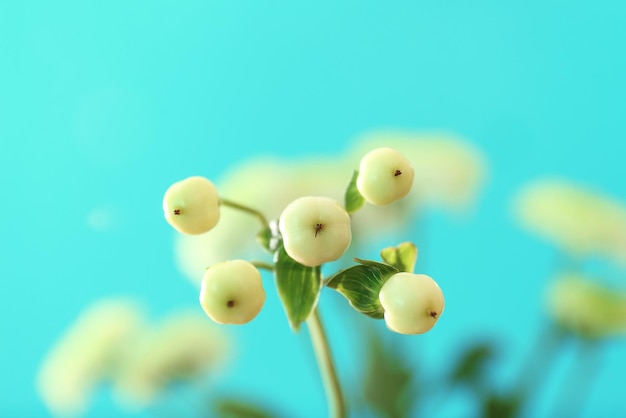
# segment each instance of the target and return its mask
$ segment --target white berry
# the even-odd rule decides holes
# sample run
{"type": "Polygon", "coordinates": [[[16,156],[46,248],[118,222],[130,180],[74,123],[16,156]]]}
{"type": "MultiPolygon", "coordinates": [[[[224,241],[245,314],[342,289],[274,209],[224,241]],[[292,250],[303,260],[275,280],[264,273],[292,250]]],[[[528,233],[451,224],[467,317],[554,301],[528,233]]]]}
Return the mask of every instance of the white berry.
{"type": "Polygon", "coordinates": [[[216,188],[211,181],[203,177],[197,176],[193,176],[172,184],[167,190],[163,199],[163,205],[164,215],[168,223],[178,231],[185,234],[194,235],[201,234],[210,230],[217,224],[220,215],[219,208],[219,198],[216,188]]]}
{"type": "Polygon", "coordinates": [[[261,275],[255,266],[245,260],[233,260],[219,263],[212,266],[205,272],[202,281],[200,293],[200,304],[207,315],[214,321],[221,324],[246,324],[255,318],[261,310],[264,304],[266,296],[262,283],[261,275]]]}
{"type": "Polygon", "coordinates": [[[351,241],[351,234],[350,217],[344,208],[336,201],[330,198],[307,196],[295,200],[286,207],[279,218],[279,229],[282,236],[285,250],[290,257],[303,265],[312,267],[336,260],[341,257],[349,246],[351,241]]]}
{"type": "Polygon", "coordinates": [[[357,188],[361,194],[369,203],[380,206],[389,204],[406,196],[409,192],[413,182],[414,170],[409,161],[399,152],[391,148],[384,147],[372,150],[361,159],[357,181],[357,188]]]}
{"type": "Polygon", "coordinates": [[[384,318],[389,329],[402,334],[420,334],[429,331],[435,324],[443,312],[445,304],[443,294],[437,283],[428,275],[402,272],[391,276],[381,289],[379,298],[384,311],[384,318]]]}

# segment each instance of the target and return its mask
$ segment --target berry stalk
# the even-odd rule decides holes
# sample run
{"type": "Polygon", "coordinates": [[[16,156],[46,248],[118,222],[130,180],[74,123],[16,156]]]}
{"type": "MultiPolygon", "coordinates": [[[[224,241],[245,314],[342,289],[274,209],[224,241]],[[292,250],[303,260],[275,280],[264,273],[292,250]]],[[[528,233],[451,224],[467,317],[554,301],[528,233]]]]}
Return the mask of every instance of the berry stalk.
{"type": "Polygon", "coordinates": [[[269,223],[264,214],[257,210],[249,207],[224,198],[220,198],[220,204],[249,214],[257,218],[261,223],[264,228],[269,229],[269,223]]]}

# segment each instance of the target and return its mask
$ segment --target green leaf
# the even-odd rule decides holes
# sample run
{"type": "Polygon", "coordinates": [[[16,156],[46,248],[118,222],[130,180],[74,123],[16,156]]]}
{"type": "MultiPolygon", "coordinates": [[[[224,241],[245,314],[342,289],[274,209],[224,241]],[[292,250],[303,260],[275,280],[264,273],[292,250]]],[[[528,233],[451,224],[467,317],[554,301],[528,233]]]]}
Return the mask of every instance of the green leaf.
{"type": "Polygon", "coordinates": [[[263,408],[250,402],[233,399],[219,399],[215,401],[215,411],[218,417],[223,418],[272,418],[274,415],[263,408]]]}
{"type": "Polygon", "coordinates": [[[291,328],[298,332],[301,323],[307,319],[316,305],[322,286],[320,267],[307,267],[295,261],[289,256],[281,245],[276,252],[274,257],[275,267],[274,273],[279,296],[282,302],[288,318],[291,328]]]}
{"type": "Polygon", "coordinates": [[[399,271],[413,273],[415,264],[416,263],[418,251],[416,246],[410,242],[404,242],[395,247],[388,247],[383,249],[380,254],[383,261],[388,264],[397,268],[399,271]]]}
{"type": "Polygon", "coordinates": [[[267,227],[262,229],[257,233],[256,237],[259,244],[266,250],[271,253],[274,253],[278,248],[282,240],[280,233],[278,229],[278,221],[271,221],[267,227]]]}
{"type": "Polygon", "coordinates": [[[356,169],[353,174],[352,178],[346,190],[345,195],[345,207],[346,211],[350,214],[354,213],[364,205],[365,201],[364,197],[360,193],[356,185],[357,180],[359,172],[356,169]]]}
{"type": "Polygon", "coordinates": [[[336,290],[349,300],[350,305],[358,311],[373,318],[380,319],[384,317],[384,311],[380,303],[379,296],[380,289],[390,276],[399,272],[397,268],[389,265],[373,261],[354,259],[361,264],[339,272],[328,280],[327,286],[336,290]]]}
{"type": "Polygon", "coordinates": [[[256,237],[258,242],[265,250],[270,251],[271,251],[270,245],[272,238],[272,232],[270,228],[269,227],[261,230],[257,233],[256,237]]]}
{"type": "Polygon", "coordinates": [[[515,395],[492,395],[483,400],[482,410],[482,417],[487,418],[515,418],[520,416],[521,408],[523,404],[523,399],[515,395]]]}

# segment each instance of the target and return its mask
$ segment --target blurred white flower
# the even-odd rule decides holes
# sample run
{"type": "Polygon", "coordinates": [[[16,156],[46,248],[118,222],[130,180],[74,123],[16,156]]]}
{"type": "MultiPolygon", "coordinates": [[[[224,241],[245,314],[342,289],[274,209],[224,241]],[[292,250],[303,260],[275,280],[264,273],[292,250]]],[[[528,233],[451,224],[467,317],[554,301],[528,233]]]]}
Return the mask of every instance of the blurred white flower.
{"type": "Polygon", "coordinates": [[[449,134],[437,133],[414,133],[403,131],[381,131],[367,134],[358,138],[352,149],[350,160],[354,163],[369,151],[379,147],[391,147],[402,153],[411,163],[414,169],[414,177],[412,190],[406,199],[412,207],[430,205],[453,211],[468,208],[474,200],[485,179],[486,169],[483,155],[466,140],[449,134]]]}
{"type": "Polygon", "coordinates": [[[265,157],[257,157],[234,167],[226,173],[218,183],[222,195],[226,198],[249,204],[260,210],[272,219],[277,218],[285,207],[296,198],[309,195],[321,195],[342,201],[345,188],[351,177],[354,167],[349,166],[343,158],[331,158],[327,156],[310,156],[305,158],[284,159],[265,157]]]}
{"type": "Polygon", "coordinates": [[[516,216],[527,229],[540,235],[573,254],[578,256],[595,254],[602,255],[622,263],[626,262],[626,208],[624,204],[590,190],[563,180],[548,179],[531,183],[519,193],[515,201],[516,216]]]}
{"type": "Polygon", "coordinates": [[[222,261],[232,259],[259,259],[263,256],[256,242],[255,231],[259,229],[259,222],[251,216],[227,207],[222,207],[220,221],[212,230],[200,235],[189,235],[177,234],[174,238],[174,253],[177,266],[182,273],[193,283],[199,287],[204,273],[208,267],[222,261]]]}
{"type": "Polygon", "coordinates": [[[75,416],[81,414],[87,407],[90,395],[96,385],[112,372],[115,367],[116,357],[121,349],[142,326],[143,316],[140,308],[135,302],[125,299],[105,299],[94,303],[87,308],[48,353],[39,371],[37,378],[37,388],[44,402],[54,416],[75,416]]]}
{"type": "Polygon", "coordinates": [[[118,372],[113,381],[115,391],[125,405],[133,407],[143,407],[155,401],[168,384],[178,380],[192,381],[206,375],[209,370],[215,371],[227,360],[231,345],[224,330],[216,326],[201,312],[180,312],[169,316],[160,324],[143,332],[130,344],[121,356],[118,372]]]}
{"type": "Polygon", "coordinates": [[[594,280],[575,274],[560,276],[549,285],[546,294],[546,300],[548,312],[559,325],[566,329],[587,337],[599,337],[626,334],[626,292],[613,289],[606,287],[594,280]]]}

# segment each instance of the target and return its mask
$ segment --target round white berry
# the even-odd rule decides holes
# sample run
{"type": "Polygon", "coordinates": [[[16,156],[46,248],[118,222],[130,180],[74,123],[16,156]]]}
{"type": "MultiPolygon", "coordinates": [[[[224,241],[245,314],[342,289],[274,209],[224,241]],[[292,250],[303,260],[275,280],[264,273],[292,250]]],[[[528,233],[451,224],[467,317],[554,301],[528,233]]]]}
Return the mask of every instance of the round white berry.
{"type": "Polygon", "coordinates": [[[402,272],[391,276],[381,289],[379,296],[381,304],[384,310],[384,318],[389,329],[402,334],[420,334],[429,331],[435,324],[441,315],[445,306],[443,293],[437,283],[428,275],[402,272]]]}
{"type": "Polygon", "coordinates": [[[193,176],[172,184],[167,190],[163,199],[163,205],[164,215],[168,223],[178,231],[185,234],[194,235],[201,234],[210,230],[217,224],[220,215],[219,208],[219,198],[216,188],[211,181],[203,177],[197,176],[193,176]]]}
{"type": "Polygon", "coordinates": [[[351,241],[350,217],[344,208],[336,201],[330,198],[309,196],[296,199],[285,208],[279,219],[279,229],[282,236],[285,250],[290,257],[303,265],[311,267],[339,259],[349,246],[351,241]]]}
{"type": "Polygon", "coordinates": [[[389,204],[406,196],[409,192],[413,182],[414,170],[409,161],[399,152],[391,148],[383,147],[371,151],[361,159],[356,185],[360,193],[369,203],[380,206],[389,204]]]}
{"type": "Polygon", "coordinates": [[[244,324],[249,322],[257,316],[264,304],[266,296],[262,283],[261,275],[254,265],[244,260],[233,260],[219,263],[212,266],[205,272],[202,281],[199,300],[202,307],[206,314],[214,321],[221,324],[244,324]]]}

